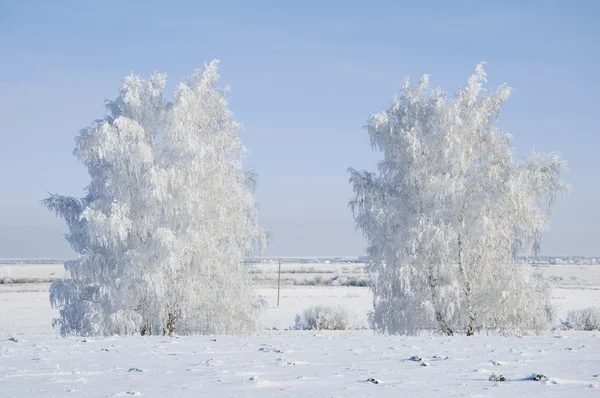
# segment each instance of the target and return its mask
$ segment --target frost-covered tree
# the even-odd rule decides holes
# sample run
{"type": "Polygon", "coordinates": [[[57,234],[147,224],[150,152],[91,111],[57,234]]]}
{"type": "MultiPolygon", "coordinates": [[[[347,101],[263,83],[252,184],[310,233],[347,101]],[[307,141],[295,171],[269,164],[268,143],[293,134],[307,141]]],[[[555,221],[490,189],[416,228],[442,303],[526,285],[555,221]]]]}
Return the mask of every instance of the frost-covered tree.
{"type": "Polygon", "coordinates": [[[240,125],[234,121],[225,98],[228,89],[216,87],[218,62],[214,61],[177,86],[172,104],[162,97],[167,76],[155,73],[148,81],[133,75],[125,78],[116,101],[107,101],[108,115],[82,130],[76,138],[75,156],[87,167],[92,180],[83,199],[53,195],[42,202],[65,220],[70,230],[66,237],[79,257],[64,264],[70,279],[53,283],[50,290],[51,304],[60,310],[60,317],[54,321],[64,335],[161,334],[175,331],[180,334],[250,332],[255,326],[255,310],[251,285],[243,261],[253,247],[265,244],[265,232],[257,225],[257,212],[249,186],[253,184],[252,174],[241,172],[245,149],[237,135],[240,125]]]}
{"type": "Polygon", "coordinates": [[[509,97],[511,89],[504,86],[490,93],[481,88],[486,79],[483,64],[479,64],[465,87],[453,99],[439,89],[428,89],[428,75],[412,87],[407,79],[401,94],[387,111],[371,116],[367,128],[373,148],[384,152],[377,173],[349,169],[356,198],[350,203],[357,224],[369,242],[368,252],[373,260],[368,269],[373,279],[374,309],[371,320],[377,330],[397,334],[436,329],[448,335],[461,331],[471,336],[476,330],[506,333],[529,333],[542,331],[552,319],[548,287],[528,272],[517,259],[517,255],[537,250],[542,233],[546,231],[555,200],[567,192],[568,187],[560,177],[567,164],[556,154],[543,155],[534,151],[522,163],[514,160],[508,134],[501,132],[496,125],[502,103],[509,97]]]}

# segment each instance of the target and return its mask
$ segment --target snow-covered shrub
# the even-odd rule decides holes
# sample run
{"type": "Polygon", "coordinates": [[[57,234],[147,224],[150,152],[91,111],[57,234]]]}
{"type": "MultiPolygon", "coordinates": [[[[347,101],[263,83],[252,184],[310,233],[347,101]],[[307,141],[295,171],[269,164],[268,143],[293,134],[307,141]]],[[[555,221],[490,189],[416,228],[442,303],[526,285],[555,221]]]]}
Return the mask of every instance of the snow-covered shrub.
{"type": "Polygon", "coordinates": [[[91,180],[84,197],[77,198],[53,195],[43,203],[64,219],[70,229],[66,237],[79,256],[76,260],[64,263],[71,279],[54,282],[50,289],[51,304],[60,310],[60,317],[54,321],[63,334],[103,335],[140,333],[144,334],[237,333],[255,331],[257,308],[247,269],[243,262],[252,248],[265,242],[265,235],[257,222],[257,213],[251,190],[254,184],[253,174],[240,172],[246,149],[238,138],[239,124],[233,120],[225,96],[228,90],[214,86],[218,78],[216,60],[178,85],[172,104],[163,99],[166,75],[153,74],[148,81],[133,75],[125,78],[117,99],[106,104],[108,115],[82,130],[76,140],[75,156],[87,167],[91,180]]]}
{"type": "Polygon", "coordinates": [[[328,286],[332,285],[337,286],[364,287],[370,286],[370,279],[367,277],[351,277],[343,276],[339,277],[335,276],[331,277],[324,277],[320,275],[318,275],[311,277],[297,280],[293,280],[295,285],[304,286],[328,286]]]}
{"type": "Polygon", "coordinates": [[[575,310],[568,311],[566,323],[565,321],[564,324],[567,328],[576,330],[587,331],[600,331],[600,307],[590,307],[585,309],[575,310]]]}
{"type": "Polygon", "coordinates": [[[336,306],[316,305],[308,308],[296,316],[295,328],[299,330],[347,330],[350,326],[350,317],[348,312],[343,306],[336,306]]]}
{"type": "Polygon", "coordinates": [[[341,277],[338,281],[338,282],[340,286],[361,287],[366,287],[370,286],[370,279],[367,277],[341,277]]]}
{"type": "Polygon", "coordinates": [[[415,87],[406,82],[400,95],[386,112],[372,115],[367,127],[372,146],[384,153],[376,173],[349,169],[355,197],[350,203],[357,226],[361,228],[369,244],[367,251],[371,259],[367,269],[372,281],[374,308],[371,319],[376,329],[390,333],[412,333],[434,328],[447,335],[459,332],[471,335],[478,331],[521,333],[538,332],[550,326],[549,288],[526,273],[517,255],[537,250],[543,232],[547,230],[555,201],[569,190],[561,176],[567,165],[557,154],[544,155],[534,151],[522,162],[515,161],[509,135],[500,131],[496,124],[503,102],[509,98],[511,89],[505,86],[488,93],[482,88],[486,80],[483,64],[479,64],[465,87],[453,99],[440,89],[428,89],[429,76],[424,76],[415,87]]]}
{"type": "Polygon", "coordinates": [[[321,275],[317,275],[311,278],[306,278],[300,282],[301,285],[312,286],[325,285],[329,285],[333,282],[331,277],[325,277],[321,275]]]}

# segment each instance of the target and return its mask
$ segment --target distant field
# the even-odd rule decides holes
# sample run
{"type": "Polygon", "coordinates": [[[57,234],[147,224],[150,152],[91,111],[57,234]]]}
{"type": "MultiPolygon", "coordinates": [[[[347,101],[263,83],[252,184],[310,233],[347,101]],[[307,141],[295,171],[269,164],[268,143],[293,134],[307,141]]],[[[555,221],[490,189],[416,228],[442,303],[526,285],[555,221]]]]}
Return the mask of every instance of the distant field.
{"type": "Polygon", "coordinates": [[[13,283],[28,283],[49,282],[56,279],[63,279],[68,276],[62,263],[54,264],[39,264],[0,264],[0,283],[6,284],[13,283]]]}
{"type": "MultiPolygon", "coordinates": [[[[268,307],[262,317],[262,323],[265,329],[275,329],[282,330],[293,326],[296,314],[309,306],[317,304],[338,304],[347,308],[352,316],[354,328],[367,328],[367,313],[372,307],[372,298],[364,268],[365,263],[349,262],[282,262],[281,274],[280,306],[277,308],[277,286],[279,265],[277,261],[249,265],[251,274],[256,284],[256,294],[267,302],[268,307]]],[[[62,264],[0,264],[0,281],[9,282],[0,285],[0,337],[33,333],[42,334],[56,334],[50,324],[52,318],[57,316],[57,312],[50,307],[48,296],[49,281],[67,277],[62,264]],[[28,283],[14,283],[24,280],[28,283]]],[[[531,267],[533,271],[541,273],[553,285],[552,300],[557,309],[558,319],[564,319],[569,310],[583,308],[600,303],[600,265],[548,264],[531,267]]]]}
{"type": "MultiPolygon", "coordinates": [[[[338,285],[345,280],[364,280],[367,276],[364,271],[365,263],[353,261],[349,262],[294,262],[284,261],[281,266],[281,285],[338,285]]],[[[543,277],[557,287],[578,288],[587,288],[600,287],[600,264],[537,264],[530,266],[533,272],[541,273],[543,277]]],[[[67,276],[62,263],[43,264],[39,263],[7,264],[0,264],[0,284],[4,280],[9,279],[8,283],[13,283],[20,280],[26,282],[44,282],[49,280],[66,278],[67,276]]],[[[277,282],[278,277],[279,265],[278,261],[247,264],[253,279],[259,287],[268,287],[277,282]]]]}

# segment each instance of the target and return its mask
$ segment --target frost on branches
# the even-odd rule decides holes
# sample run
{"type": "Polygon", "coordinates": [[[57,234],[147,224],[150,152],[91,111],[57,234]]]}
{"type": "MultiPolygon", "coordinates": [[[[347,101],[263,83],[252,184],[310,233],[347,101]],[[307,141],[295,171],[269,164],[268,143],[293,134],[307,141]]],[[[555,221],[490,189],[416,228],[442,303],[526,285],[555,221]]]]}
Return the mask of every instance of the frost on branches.
{"type": "Polygon", "coordinates": [[[479,64],[464,89],[451,99],[444,91],[428,89],[428,76],[424,76],[414,87],[406,81],[401,94],[387,111],[372,116],[367,127],[372,146],[384,153],[377,173],[349,169],[356,198],[350,202],[357,225],[368,238],[371,261],[369,271],[373,279],[374,308],[371,320],[377,330],[395,334],[410,334],[425,330],[437,330],[448,335],[459,332],[471,335],[478,331],[501,333],[538,333],[547,328],[552,317],[548,287],[540,280],[527,272],[517,260],[517,254],[537,249],[542,233],[546,231],[554,202],[568,191],[568,185],[560,178],[567,165],[557,154],[544,155],[533,151],[523,162],[515,162],[509,142],[510,136],[498,130],[495,124],[502,104],[509,96],[512,89],[502,86],[490,94],[481,88],[486,81],[483,64],[479,64]]]}
{"type": "Polygon", "coordinates": [[[80,131],[74,154],[88,169],[92,180],[83,199],[53,195],[42,203],[66,220],[69,228],[67,239],[80,257],[64,264],[71,278],[53,283],[50,290],[51,304],[60,310],[60,317],[54,321],[63,334],[89,335],[191,333],[249,333],[255,328],[255,310],[251,285],[243,261],[253,247],[265,245],[265,234],[257,223],[257,212],[249,186],[253,185],[252,175],[241,173],[242,161],[246,150],[236,135],[241,127],[233,120],[225,96],[227,89],[216,88],[218,62],[214,61],[177,86],[173,104],[163,100],[166,75],[153,74],[148,81],[134,75],[125,78],[117,100],[106,103],[109,115],[80,131]]]}

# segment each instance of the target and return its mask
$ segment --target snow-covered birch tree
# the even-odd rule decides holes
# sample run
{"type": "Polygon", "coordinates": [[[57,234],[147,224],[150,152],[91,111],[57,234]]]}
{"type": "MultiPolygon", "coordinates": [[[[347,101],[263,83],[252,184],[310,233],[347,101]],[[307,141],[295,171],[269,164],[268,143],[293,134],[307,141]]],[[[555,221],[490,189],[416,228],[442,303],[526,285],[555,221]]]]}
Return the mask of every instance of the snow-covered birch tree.
{"type": "Polygon", "coordinates": [[[243,261],[251,249],[266,244],[264,231],[257,224],[257,212],[251,191],[252,174],[242,172],[242,163],[246,150],[237,136],[241,126],[234,121],[226,100],[227,89],[216,87],[218,61],[214,61],[178,85],[172,104],[162,96],[167,76],[155,73],[148,81],[133,75],[125,78],[116,101],[107,101],[108,115],[82,130],[76,138],[75,156],[87,167],[91,180],[82,198],[53,195],[42,202],[65,220],[70,230],[66,237],[79,257],[64,264],[70,279],[53,283],[50,289],[51,304],[60,310],[60,317],[54,321],[64,335],[159,334],[174,332],[181,334],[251,332],[255,326],[255,310],[252,287],[243,261]]]}
{"type": "Polygon", "coordinates": [[[376,173],[349,169],[355,197],[350,203],[358,228],[362,229],[369,243],[368,252],[372,259],[369,270],[373,280],[374,309],[371,320],[376,329],[394,334],[415,333],[421,330],[437,330],[448,335],[459,332],[471,335],[478,331],[490,331],[502,333],[537,333],[547,328],[552,316],[548,286],[525,269],[518,259],[520,255],[537,250],[543,232],[547,230],[555,201],[569,190],[561,175],[567,164],[556,154],[543,155],[534,151],[521,162],[514,160],[509,135],[500,131],[496,124],[502,103],[510,96],[511,89],[505,86],[488,93],[482,87],[486,80],[483,64],[479,64],[465,87],[453,99],[440,89],[428,89],[429,77],[425,76],[413,87],[407,79],[400,95],[386,112],[372,115],[366,127],[373,148],[382,151],[383,157],[376,173]]]}

